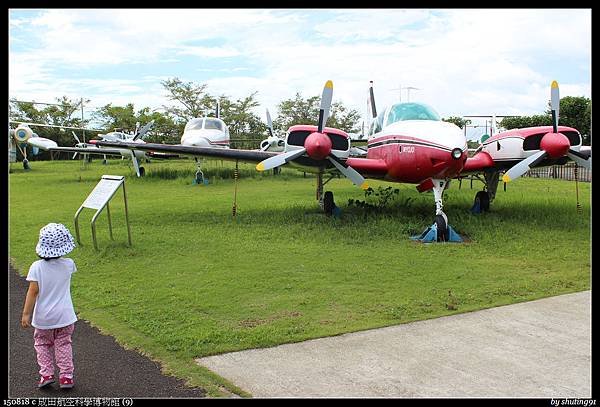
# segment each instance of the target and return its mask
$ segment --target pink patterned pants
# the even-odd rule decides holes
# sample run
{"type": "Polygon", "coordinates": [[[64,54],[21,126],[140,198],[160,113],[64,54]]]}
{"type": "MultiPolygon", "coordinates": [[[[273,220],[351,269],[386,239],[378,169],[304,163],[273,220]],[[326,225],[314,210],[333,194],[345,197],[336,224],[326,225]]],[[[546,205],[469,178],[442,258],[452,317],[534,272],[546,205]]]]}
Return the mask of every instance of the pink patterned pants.
{"type": "Polygon", "coordinates": [[[54,375],[54,358],[60,372],[60,377],[72,377],[74,369],[72,353],[72,334],[74,330],[74,323],[65,327],[53,329],[35,329],[34,334],[34,345],[37,355],[37,360],[40,367],[39,373],[43,376],[49,376],[54,375]]]}

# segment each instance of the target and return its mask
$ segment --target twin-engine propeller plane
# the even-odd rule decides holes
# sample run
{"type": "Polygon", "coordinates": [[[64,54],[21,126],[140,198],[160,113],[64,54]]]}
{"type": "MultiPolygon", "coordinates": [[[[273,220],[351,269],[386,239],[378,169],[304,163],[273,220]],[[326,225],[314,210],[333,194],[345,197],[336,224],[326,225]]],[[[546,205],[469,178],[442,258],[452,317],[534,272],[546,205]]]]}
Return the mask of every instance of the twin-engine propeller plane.
{"type": "MultiPolygon", "coordinates": [[[[317,198],[324,211],[331,213],[334,205],[333,194],[324,194],[323,187],[336,174],[341,173],[362,189],[368,188],[365,177],[400,182],[418,183],[422,190],[434,188],[436,203],[436,214],[445,221],[438,229],[445,234],[447,222],[442,211],[442,192],[449,179],[459,174],[467,157],[467,143],[462,131],[455,125],[442,121],[432,109],[424,105],[413,103],[395,105],[376,118],[378,125],[369,141],[366,158],[350,158],[350,140],[346,131],[325,127],[332,100],[333,84],[328,80],[323,90],[317,125],[295,125],[290,127],[286,134],[283,152],[248,150],[223,150],[181,145],[177,146],[146,144],[140,147],[145,150],[176,153],[184,155],[210,157],[245,162],[258,162],[256,169],[262,172],[286,164],[305,172],[311,172],[317,175],[317,198]],[[325,176],[331,177],[324,181],[325,176]]],[[[136,148],[128,143],[98,142],[103,146],[136,148]]]]}
{"type": "MultiPolygon", "coordinates": [[[[575,139],[568,148],[569,139],[565,136],[551,134],[541,145],[539,154],[533,151],[537,158],[550,156],[551,160],[533,162],[525,152],[524,160],[514,165],[519,156],[516,151],[524,152],[523,146],[515,146],[511,165],[495,152],[490,143],[508,138],[500,132],[472,158],[468,158],[466,137],[458,126],[441,120],[440,116],[429,106],[419,103],[396,103],[377,115],[371,82],[370,92],[373,120],[368,141],[366,157],[351,157],[350,152],[350,140],[346,132],[325,126],[329,113],[333,90],[333,82],[327,81],[323,90],[317,125],[295,125],[290,127],[286,134],[283,152],[252,150],[219,149],[185,145],[174,146],[148,143],[140,147],[127,143],[99,142],[99,145],[174,153],[191,156],[209,157],[236,161],[257,163],[256,170],[263,171],[287,164],[302,171],[315,173],[317,177],[317,198],[321,207],[328,214],[334,209],[333,194],[323,192],[324,185],[337,174],[341,173],[362,189],[368,189],[366,178],[416,184],[420,192],[432,190],[435,202],[435,231],[434,241],[448,241],[452,233],[443,210],[443,194],[451,179],[458,177],[464,172],[495,172],[497,178],[500,171],[513,166],[521,170],[523,166],[538,164],[554,164],[561,154],[570,154],[579,160],[588,161],[575,154],[579,149],[575,139]],[[567,151],[564,142],[562,137],[567,138],[567,151]],[[324,182],[324,176],[331,177],[324,182]]],[[[560,127],[561,131],[573,131],[579,135],[575,129],[560,127]]],[[[514,178],[517,171],[509,170],[508,176],[514,178]]]]}

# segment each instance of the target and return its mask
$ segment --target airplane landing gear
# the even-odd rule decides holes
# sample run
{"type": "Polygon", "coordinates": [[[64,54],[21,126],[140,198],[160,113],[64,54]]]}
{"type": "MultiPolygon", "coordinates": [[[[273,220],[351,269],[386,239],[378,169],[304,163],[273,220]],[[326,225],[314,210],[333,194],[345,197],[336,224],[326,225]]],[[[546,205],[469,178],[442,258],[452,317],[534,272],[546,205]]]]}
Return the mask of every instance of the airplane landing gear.
{"type": "Polygon", "coordinates": [[[490,195],[487,191],[483,190],[484,191],[478,191],[475,196],[474,204],[471,210],[474,213],[478,213],[485,212],[489,211],[490,199],[490,195]]]}
{"type": "Polygon", "coordinates": [[[447,188],[449,181],[438,179],[433,179],[433,190],[436,207],[436,215],[433,225],[429,227],[420,235],[411,237],[412,240],[416,240],[424,243],[443,242],[463,242],[463,240],[448,223],[447,215],[443,211],[443,191],[447,188]]]}
{"type": "Polygon", "coordinates": [[[326,215],[327,216],[331,216],[333,213],[334,209],[336,206],[334,202],[333,194],[334,193],[330,191],[326,191],[323,198],[323,209],[326,215]]]}
{"type": "Polygon", "coordinates": [[[24,170],[30,170],[30,168],[29,163],[27,159],[23,159],[23,166],[24,170]]]}
{"type": "Polygon", "coordinates": [[[203,172],[199,169],[198,168],[195,174],[195,178],[194,180],[195,184],[200,185],[204,183],[204,176],[203,172]]]}
{"type": "Polygon", "coordinates": [[[316,197],[319,203],[320,208],[323,210],[326,216],[330,216],[339,217],[341,210],[335,205],[333,192],[329,191],[323,192],[325,184],[331,180],[333,176],[323,182],[323,171],[320,171],[317,175],[316,197]]]}
{"type": "Polygon", "coordinates": [[[140,177],[143,177],[145,174],[145,168],[141,166],[139,168],[140,177]]]}
{"type": "Polygon", "coordinates": [[[449,240],[449,232],[448,227],[447,216],[442,211],[440,214],[436,215],[435,219],[436,231],[437,235],[436,236],[436,242],[444,242],[449,240]]]}
{"type": "Polygon", "coordinates": [[[193,181],[194,186],[195,185],[203,185],[208,184],[208,180],[204,177],[203,171],[201,169],[201,165],[202,167],[203,160],[200,161],[196,158],[195,158],[197,169],[195,173],[195,177],[193,181]]]}
{"type": "Polygon", "coordinates": [[[484,189],[476,193],[473,206],[471,209],[472,213],[476,214],[484,212],[488,212],[490,207],[490,203],[494,200],[496,194],[499,181],[499,171],[492,171],[484,173],[484,177],[482,180],[479,176],[478,179],[484,183],[484,189]]]}

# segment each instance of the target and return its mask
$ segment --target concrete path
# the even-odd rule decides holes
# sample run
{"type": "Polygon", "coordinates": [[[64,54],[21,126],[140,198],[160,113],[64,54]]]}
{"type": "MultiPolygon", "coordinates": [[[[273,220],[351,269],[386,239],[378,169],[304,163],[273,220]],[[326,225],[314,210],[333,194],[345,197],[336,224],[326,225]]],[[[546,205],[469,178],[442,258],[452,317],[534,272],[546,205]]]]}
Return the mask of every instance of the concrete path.
{"type": "Polygon", "coordinates": [[[197,361],[257,397],[477,397],[540,398],[591,397],[591,291],[584,291],[540,300],[396,326],[262,349],[257,349],[202,358],[197,361]]]}

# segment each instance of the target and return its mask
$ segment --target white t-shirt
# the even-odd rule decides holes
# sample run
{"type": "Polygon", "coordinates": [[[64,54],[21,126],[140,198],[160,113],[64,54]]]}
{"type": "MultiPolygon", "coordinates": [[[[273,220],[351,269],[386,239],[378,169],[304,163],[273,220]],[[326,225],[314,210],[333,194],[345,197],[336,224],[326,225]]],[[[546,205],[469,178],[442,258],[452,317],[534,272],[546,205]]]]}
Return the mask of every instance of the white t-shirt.
{"type": "Polygon", "coordinates": [[[70,293],[70,286],[71,274],[77,270],[74,261],[69,258],[56,258],[58,259],[42,260],[35,261],[31,266],[26,281],[36,281],[39,287],[39,291],[35,305],[31,324],[36,328],[41,329],[53,329],[67,326],[77,321],[70,293]]]}

